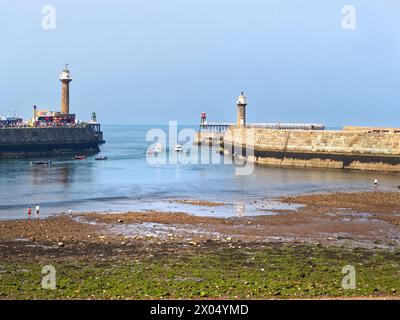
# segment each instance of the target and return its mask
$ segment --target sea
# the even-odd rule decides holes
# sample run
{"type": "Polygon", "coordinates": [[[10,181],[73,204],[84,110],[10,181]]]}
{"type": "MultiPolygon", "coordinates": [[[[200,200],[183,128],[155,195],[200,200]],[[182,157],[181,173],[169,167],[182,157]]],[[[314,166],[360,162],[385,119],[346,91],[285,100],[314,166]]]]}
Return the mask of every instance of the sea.
{"type": "Polygon", "coordinates": [[[310,169],[255,166],[246,174],[238,174],[238,164],[218,153],[216,149],[208,148],[201,150],[191,142],[197,128],[193,126],[178,126],[175,133],[169,126],[119,125],[102,125],[106,143],[100,146],[101,150],[100,154],[109,158],[103,161],[96,161],[94,155],[83,160],[74,160],[72,156],[51,158],[52,164],[47,166],[33,164],[37,159],[0,159],[0,220],[21,219],[27,218],[27,207],[40,205],[42,217],[70,212],[117,212],[154,210],[168,212],[185,212],[196,215],[223,217],[266,214],[274,214],[273,209],[287,209],[287,205],[276,201],[280,196],[313,193],[349,191],[374,191],[373,180],[378,179],[378,190],[389,191],[398,190],[400,183],[400,175],[396,174],[354,171],[345,171],[334,169],[310,169]],[[165,150],[159,154],[149,154],[156,141],[154,137],[159,138],[165,150]],[[193,205],[190,201],[203,201],[224,203],[224,206],[214,207],[203,205],[193,205]],[[174,142],[183,144],[184,155],[174,152],[174,142]]]}

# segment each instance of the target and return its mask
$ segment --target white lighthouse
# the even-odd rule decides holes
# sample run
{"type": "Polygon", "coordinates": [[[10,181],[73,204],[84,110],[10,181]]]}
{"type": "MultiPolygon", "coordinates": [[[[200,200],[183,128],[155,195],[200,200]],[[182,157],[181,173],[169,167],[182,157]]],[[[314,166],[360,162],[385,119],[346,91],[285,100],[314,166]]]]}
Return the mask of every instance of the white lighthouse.
{"type": "Polygon", "coordinates": [[[244,96],[244,92],[241,92],[241,95],[239,96],[236,105],[237,103],[237,126],[238,128],[242,128],[246,126],[246,112],[247,100],[245,94],[244,96]]]}
{"type": "Polygon", "coordinates": [[[67,63],[65,68],[61,73],[59,79],[62,83],[62,87],[61,108],[61,113],[64,114],[68,115],[69,113],[69,84],[72,80],[69,69],[68,70],[68,65],[67,63]]]}

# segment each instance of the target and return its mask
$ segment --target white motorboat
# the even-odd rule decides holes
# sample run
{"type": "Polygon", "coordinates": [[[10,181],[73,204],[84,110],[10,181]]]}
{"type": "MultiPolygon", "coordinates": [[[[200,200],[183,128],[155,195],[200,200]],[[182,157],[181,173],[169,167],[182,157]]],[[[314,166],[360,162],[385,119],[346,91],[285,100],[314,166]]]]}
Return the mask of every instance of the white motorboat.
{"type": "Polygon", "coordinates": [[[147,154],[151,155],[155,155],[163,152],[163,148],[162,144],[158,144],[153,148],[151,148],[147,150],[147,154]]]}
{"type": "Polygon", "coordinates": [[[179,144],[177,144],[174,149],[175,150],[173,151],[178,153],[179,152],[183,152],[183,149],[181,145],[179,144]]]}
{"type": "Polygon", "coordinates": [[[159,153],[163,152],[163,148],[162,143],[161,145],[160,143],[156,145],[154,151],[155,153],[159,153]]]}

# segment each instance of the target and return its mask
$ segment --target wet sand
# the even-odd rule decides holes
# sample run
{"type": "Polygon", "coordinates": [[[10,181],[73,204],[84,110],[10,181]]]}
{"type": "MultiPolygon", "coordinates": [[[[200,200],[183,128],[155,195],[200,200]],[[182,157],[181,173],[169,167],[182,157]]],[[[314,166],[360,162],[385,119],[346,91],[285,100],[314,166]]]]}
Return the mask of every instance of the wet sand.
{"type": "Polygon", "coordinates": [[[15,255],[19,249],[24,248],[34,243],[42,243],[59,247],[67,246],[73,251],[75,246],[87,244],[101,247],[112,244],[125,245],[132,243],[150,247],[163,244],[173,247],[182,245],[199,246],[212,242],[217,243],[228,243],[232,245],[238,241],[246,243],[287,242],[319,244],[324,243],[354,247],[381,248],[399,247],[400,239],[400,192],[369,192],[367,193],[344,193],[307,195],[281,198],[277,200],[290,204],[304,204],[303,207],[292,210],[277,210],[276,215],[226,218],[200,217],[184,213],[151,211],[147,212],[109,213],[93,213],[56,216],[41,220],[0,221],[0,244],[1,248],[0,257],[15,255]]]}
{"type": "Polygon", "coordinates": [[[210,240],[223,241],[227,239],[248,242],[295,241],[317,243],[327,242],[342,245],[374,247],[396,247],[400,242],[399,232],[400,228],[400,193],[368,192],[370,193],[346,193],[324,194],[289,197],[285,197],[277,200],[290,204],[295,204],[293,210],[275,210],[276,215],[224,218],[201,217],[180,213],[147,212],[143,213],[135,212],[111,215],[107,214],[89,214],[81,217],[86,220],[108,226],[111,233],[132,237],[158,238],[164,241],[175,242],[183,239],[198,241],[210,240]],[[300,209],[296,204],[305,204],[300,209]]]}

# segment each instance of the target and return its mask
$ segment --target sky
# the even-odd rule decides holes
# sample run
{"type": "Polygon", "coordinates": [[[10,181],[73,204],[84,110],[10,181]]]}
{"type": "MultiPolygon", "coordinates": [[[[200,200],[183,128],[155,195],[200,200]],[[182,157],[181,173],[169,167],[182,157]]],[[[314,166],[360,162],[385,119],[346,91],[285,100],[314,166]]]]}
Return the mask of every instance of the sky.
{"type": "Polygon", "coordinates": [[[400,126],[400,2],[396,0],[217,0],[112,0],[59,1],[13,0],[0,0],[0,115],[15,110],[25,118],[30,118],[33,104],[40,109],[60,110],[61,85],[57,78],[67,62],[73,78],[70,95],[70,110],[83,120],[89,118],[91,111],[96,111],[98,120],[105,124],[166,124],[172,119],[181,124],[197,124],[203,111],[207,113],[209,121],[234,122],[236,115],[235,101],[243,89],[248,97],[247,122],[305,122],[322,123],[328,126],[357,125],[400,126]],[[345,5],[351,5],[355,10],[355,29],[342,28],[349,12],[341,12],[345,5]],[[41,12],[47,4],[53,7],[56,14],[49,19],[49,11],[41,12]]]}

